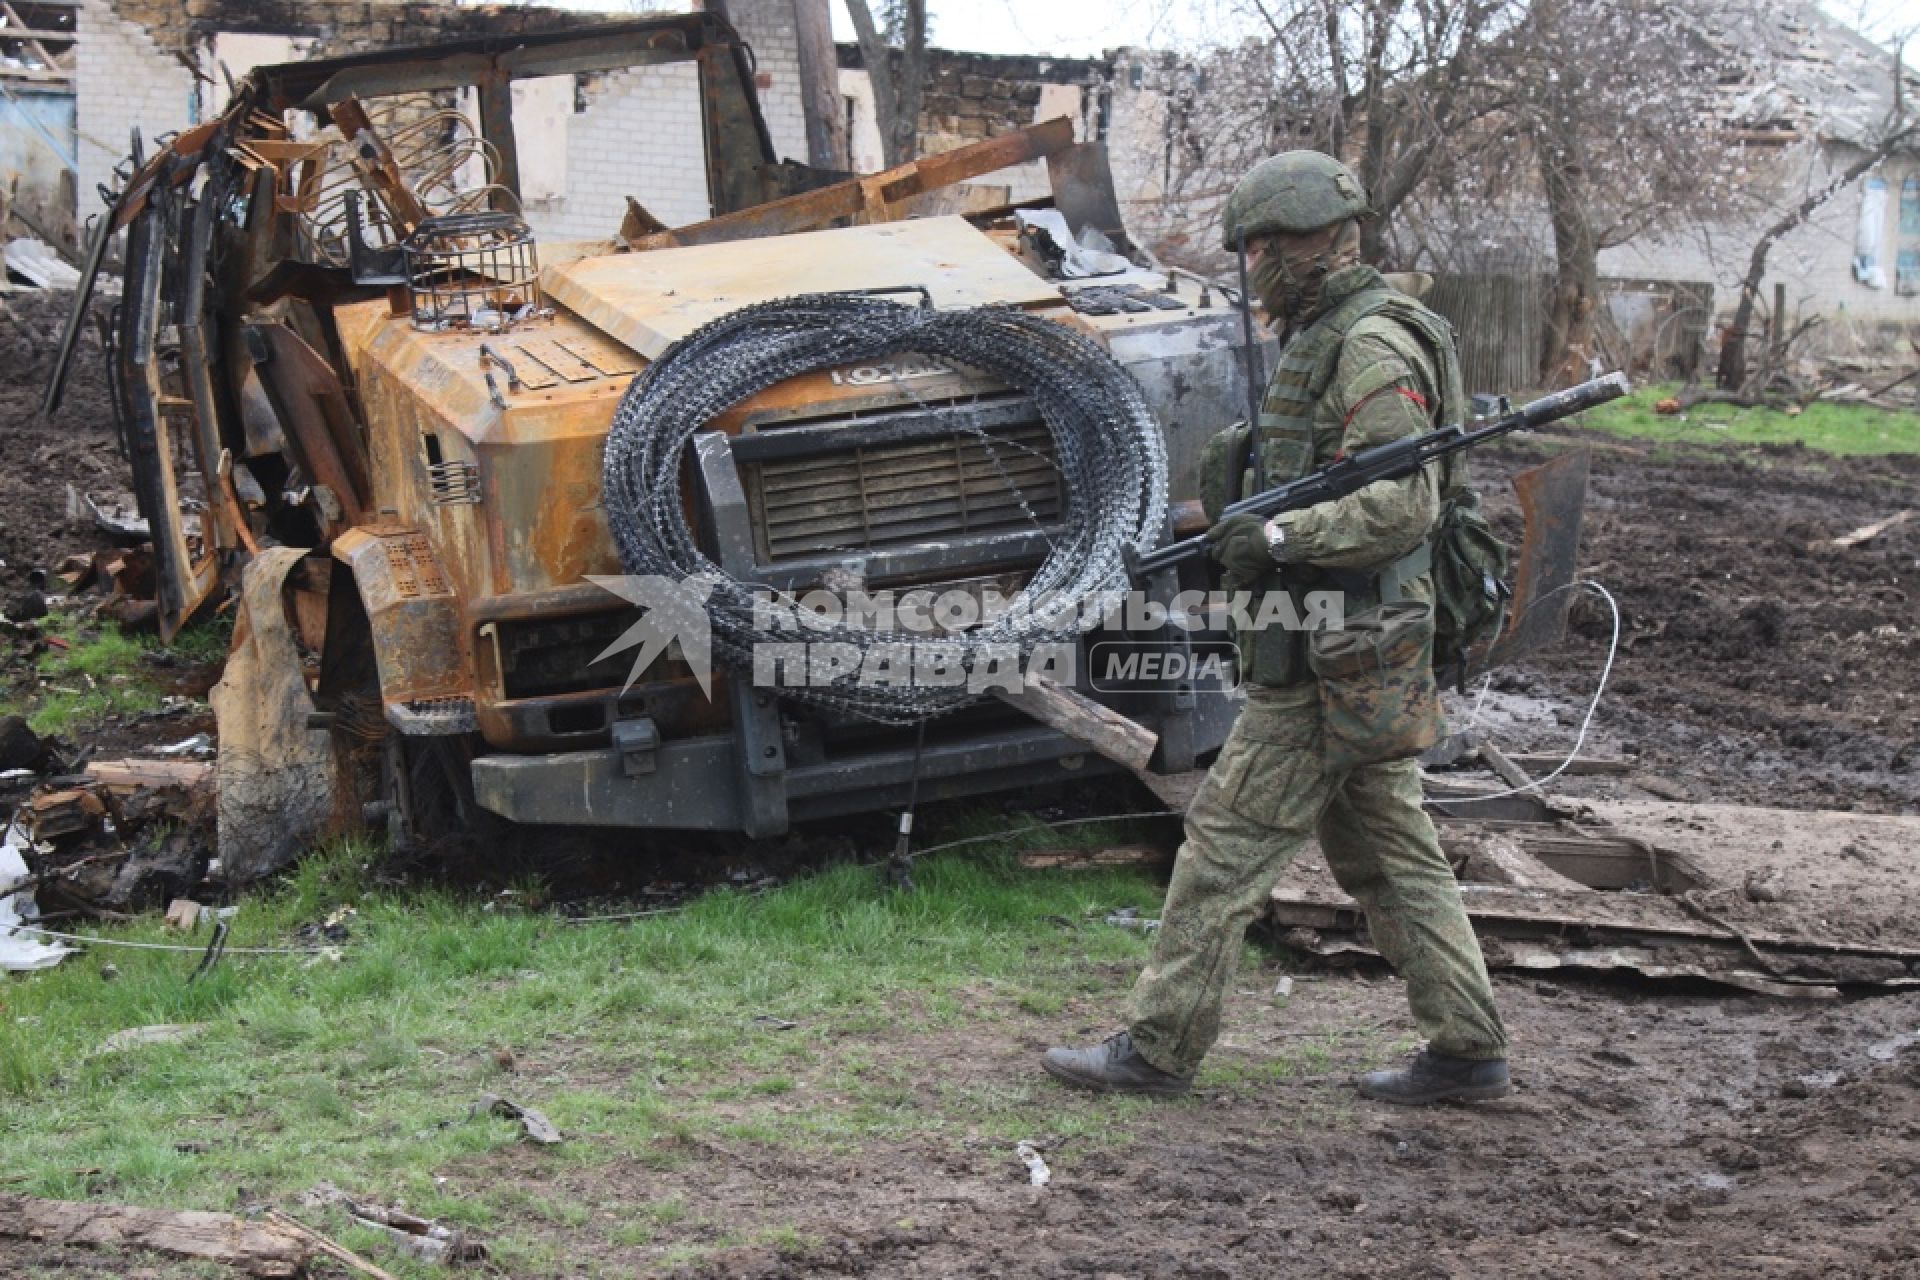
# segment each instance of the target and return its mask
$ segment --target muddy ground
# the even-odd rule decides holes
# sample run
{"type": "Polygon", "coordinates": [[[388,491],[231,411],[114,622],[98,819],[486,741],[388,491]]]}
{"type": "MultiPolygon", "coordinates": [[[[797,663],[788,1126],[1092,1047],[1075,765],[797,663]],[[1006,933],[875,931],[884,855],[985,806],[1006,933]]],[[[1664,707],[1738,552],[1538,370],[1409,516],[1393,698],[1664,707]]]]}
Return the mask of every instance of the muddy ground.
{"type": "Polygon", "coordinates": [[[0,584],[10,591],[24,587],[31,568],[52,568],[62,556],[107,545],[92,529],[68,524],[66,490],[69,483],[80,490],[130,492],[131,480],[117,446],[97,324],[87,323],[80,336],[71,379],[60,410],[49,420],[38,411],[73,295],[65,292],[43,291],[0,295],[0,420],[6,434],[0,465],[0,584]]]}
{"type": "MultiPolygon", "coordinates": [[[[1920,1274],[1920,994],[1823,1007],[1603,984],[1500,978],[1497,994],[1517,1041],[1514,1097],[1481,1107],[1407,1111],[1359,1101],[1347,1081],[1412,1039],[1397,982],[1365,973],[1302,975],[1284,1004],[1271,999],[1274,970],[1243,973],[1214,1062],[1279,1079],[1204,1088],[1137,1121],[1140,1141],[1114,1150],[1037,1133],[1054,1181],[1035,1189],[1011,1149],[965,1133],[840,1153],[770,1149],[747,1141],[689,1142],[672,1168],[632,1161],[585,1170],[523,1145],[441,1169],[449,1194],[514,1181],[575,1211],[546,1229],[565,1274],[699,1278],[880,1277],[1128,1278],[1394,1277],[1473,1278],[1765,1277],[1769,1280],[1904,1280],[1920,1274]],[[629,1247],[611,1243],[639,1204],[677,1197],[689,1204],[688,1217],[629,1247]],[[791,1232],[784,1247],[724,1245],[770,1228],[791,1232]],[[676,1267],[673,1248],[711,1251],[676,1267]]],[[[1084,998],[1061,1013],[930,1035],[901,1025],[869,1048],[875,1066],[916,1072],[907,1105],[951,1110],[953,1090],[1054,1090],[1035,1062],[1052,1039],[1104,1034],[1129,974],[1111,973],[1114,996],[1084,998]]],[[[179,1277],[195,1273],[129,1255],[109,1258],[0,1242],[0,1275],[179,1277]]],[[[765,1110],[800,1109],[832,1096],[841,1081],[802,1075],[797,1089],[765,1110]]],[[[566,1063],[537,1063],[545,1085],[566,1086],[566,1063]]],[[[1112,1104],[1061,1092],[1062,1113],[1112,1104]]]]}
{"type": "MultiPolygon", "coordinates": [[[[1786,807],[1920,813],[1920,525],[1911,520],[1849,550],[1829,546],[1832,539],[1920,503],[1920,455],[1835,459],[1800,449],[1763,447],[1684,455],[1573,435],[1593,449],[1591,487],[1582,545],[1582,575],[1600,581],[1622,607],[1621,651],[1595,726],[1608,752],[1635,756],[1696,799],[1786,807]]],[[[1494,692],[1551,698],[1550,727],[1517,733],[1516,747],[1549,751],[1567,744],[1604,665],[1612,623],[1598,596],[1584,592],[1572,610],[1569,640],[1531,663],[1493,676],[1494,692]]],[[[1493,509],[1515,537],[1520,526],[1505,475],[1544,456],[1536,447],[1493,450],[1477,464],[1493,509]]]]}
{"type": "MultiPolygon", "coordinates": [[[[1301,963],[1279,954],[1238,984],[1218,1060],[1278,1081],[1214,1086],[1149,1114],[1140,1143],[1114,1150],[1046,1141],[1054,1184],[1033,1189],[1010,1151],[968,1139],[810,1155],[739,1144],[701,1148],[680,1168],[566,1169],[522,1147],[444,1173],[454,1185],[510,1178],[588,1207],[586,1223],[553,1230],[556,1249],[588,1274],[633,1274],[663,1267],[670,1248],[715,1246],[724,1232],[792,1225],[802,1241],[788,1251],[726,1247],[678,1269],[685,1276],[1338,1277],[1675,1276],[1914,1277],[1920,1269],[1920,994],[1813,1004],[1617,981],[1498,978],[1500,1001],[1516,1040],[1516,1096],[1489,1107],[1410,1112],[1359,1102],[1347,1082],[1413,1041],[1398,984],[1376,970],[1304,969],[1287,1001],[1270,996],[1279,968],[1301,963]],[[700,1213],[641,1247],[610,1244],[628,1206],[678,1193],[700,1213]]],[[[1625,641],[1589,750],[1626,755],[1693,798],[1789,807],[1920,813],[1920,521],[1847,551],[1814,545],[1920,502],[1920,458],[1837,461],[1787,449],[1682,457],[1597,439],[1583,563],[1622,603],[1625,641]]],[[[91,335],[68,407],[50,424],[33,415],[61,309],[52,299],[12,297],[0,313],[0,415],[9,439],[0,479],[0,548],[6,589],[95,536],[62,525],[65,483],[125,489],[91,335]]],[[[874,1056],[918,1071],[916,1090],[931,1103],[952,1086],[1051,1090],[1034,1065],[1047,1043],[1101,1036],[1115,1024],[1130,974],[1113,972],[1104,991],[1046,1017],[1022,1015],[931,1036],[905,1024],[883,1035],[874,1056]]],[[[1512,749],[1565,750],[1606,653],[1607,612],[1583,601],[1561,648],[1496,677],[1480,711],[1512,749]]],[[[166,1264],[0,1242],[0,1274],[184,1276],[166,1264]]],[[[1513,447],[1482,460],[1489,481],[1541,454],[1513,447]]],[[[790,1106],[836,1087],[809,1079],[790,1106]]],[[[1062,1094],[1062,1108],[1108,1105],[1062,1094]]]]}
{"type": "MultiPolygon", "coordinates": [[[[795,1257],[738,1249],[684,1271],[699,1276],[1250,1277],[1615,1277],[1619,1276],[1910,1277],[1920,1273],[1920,1047],[1920,995],[1824,1009],[1603,987],[1502,979],[1500,1001],[1522,1043],[1513,1098],[1486,1107],[1409,1111],[1357,1101],[1346,1081],[1411,1032],[1396,982],[1343,975],[1298,982],[1284,1009],[1268,998],[1272,974],[1244,975],[1218,1055],[1261,1062],[1327,1043],[1328,1055],[1298,1077],[1252,1091],[1224,1088],[1156,1110],[1140,1143],[1115,1152],[1064,1144],[1049,1153],[1056,1180],[1035,1190],[1009,1151],[967,1146],[863,1153],[856,1161],[821,1161],[718,1150],[701,1154],[725,1213],[796,1222],[825,1241],[795,1257]]],[[[955,1079],[1025,1081],[1047,1040],[1028,1034],[897,1049],[926,1055],[928,1096],[955,1079]]],[[[1088,1009],[1087,1035],[1104,1030],[1108,1009],[1088,1009]]],[[[569,1190],[591,1199],[609,1190],[586,1182],[569,1190]]]]}

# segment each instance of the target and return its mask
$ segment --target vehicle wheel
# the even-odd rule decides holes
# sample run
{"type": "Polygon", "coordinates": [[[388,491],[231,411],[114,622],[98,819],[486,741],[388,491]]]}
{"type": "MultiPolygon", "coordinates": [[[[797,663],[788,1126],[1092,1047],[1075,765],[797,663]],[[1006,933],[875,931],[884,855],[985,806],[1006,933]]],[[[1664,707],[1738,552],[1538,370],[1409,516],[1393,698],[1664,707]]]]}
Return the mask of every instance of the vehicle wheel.
{"type": "Polygon", "coordinates": [[[413,737],[390,731],[385,740],[383,766],[387,832],[393,853],[413,857],[437,852],[449,845],[479,838],[497,819],[480,809],[474,797],[469,769],[473,753],[469,737],[413,737]]]}

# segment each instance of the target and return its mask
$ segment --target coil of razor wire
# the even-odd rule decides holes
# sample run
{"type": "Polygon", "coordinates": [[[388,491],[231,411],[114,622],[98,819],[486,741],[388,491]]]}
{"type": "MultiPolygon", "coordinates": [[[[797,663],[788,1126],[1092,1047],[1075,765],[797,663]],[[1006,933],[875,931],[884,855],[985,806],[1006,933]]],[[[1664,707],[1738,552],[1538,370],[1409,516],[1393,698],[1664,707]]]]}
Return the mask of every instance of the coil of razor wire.
{"type": "MultiPolygon", "coordinates": [[[[1082,608],[1126,589],[1125,549],[1148,550],[1165,532],[1167,469],[1164,440],[1135,381],[1101,346],[1063,325],[1006,306],[943,311],[862,295],[816,294],[756,304],[709,323],[672,346],[633,381],[613,417],[604,457],[604,502],[624,571],[681,581],[702,576],[715,585],[706,601],[715,660],[735,670],[751,670],[754,646],[763,643],[835,643],[855,646],[863,662],[825,684],[782,688],[781,695],[884,723],[911,723],[977,700],[966,684],[871,682],[865,660],[875,650],[958,664],[966,670],[1017,648],[1023,666],[1039,645],[1070,643],[1081,633],[1082,608]],[[1064,499],[1060,530],[1047,532],[1051,550],[1007,608],[962,634],[937,634],[853,625],[792,625],[754,604],[769,588],[732,578],[699,546],[682,495],[682,457],[697,431],[759,391],[798,375],[909,354],[945,359],[985,373],[1032,399],[1051,435],[1064,499]]],[[[989,451],[1011,446],[980,430],[972,432],[989,451]]]]}

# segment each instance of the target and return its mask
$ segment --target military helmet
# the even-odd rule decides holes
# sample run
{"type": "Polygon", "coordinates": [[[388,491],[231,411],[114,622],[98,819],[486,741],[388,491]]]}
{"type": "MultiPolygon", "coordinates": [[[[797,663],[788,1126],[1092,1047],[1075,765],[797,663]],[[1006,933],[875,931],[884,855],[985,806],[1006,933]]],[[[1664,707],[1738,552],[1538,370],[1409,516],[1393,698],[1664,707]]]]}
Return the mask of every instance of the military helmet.
{"type": "Polygon", "coordinates": [[[1238,183],[1226,201],[1223,222],[1224,247],[1232,251],[1242,238],[1271,233],[1301,234],[1370,213],[1366,193],[1355,175],[1337,159],[1313,150],[1294,150],[1271,156],[1254,166],[1238,183]]]}

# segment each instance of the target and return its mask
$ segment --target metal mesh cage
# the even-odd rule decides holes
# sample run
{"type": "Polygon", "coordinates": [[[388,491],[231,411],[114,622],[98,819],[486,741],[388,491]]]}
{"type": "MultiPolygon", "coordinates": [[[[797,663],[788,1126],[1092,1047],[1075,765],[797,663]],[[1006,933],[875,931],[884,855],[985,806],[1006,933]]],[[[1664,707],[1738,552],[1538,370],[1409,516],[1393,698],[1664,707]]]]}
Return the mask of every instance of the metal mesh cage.
{"type": "Polygon", "coordinates": [[[486,212],[436,216],[425,219],[403,245],[414,326],[420,329],[502,331],[543,312],[534,237],[524,220],[510,213],[486,212]]]}

